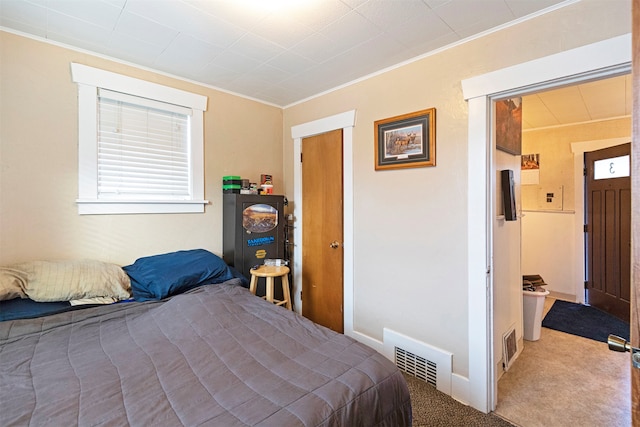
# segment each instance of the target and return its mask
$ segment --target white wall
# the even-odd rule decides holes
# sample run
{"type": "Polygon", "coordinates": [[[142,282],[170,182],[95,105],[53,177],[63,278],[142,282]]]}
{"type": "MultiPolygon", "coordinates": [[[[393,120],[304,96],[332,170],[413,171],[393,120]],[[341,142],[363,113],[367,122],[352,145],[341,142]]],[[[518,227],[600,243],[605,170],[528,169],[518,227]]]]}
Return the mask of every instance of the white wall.
{"type": "Polygon", "coordinates": [[[493,319],[494,349],[494,361],[496,365],[495,377],[499,377],[502,372],[503,350],[502,336],[514,326],[518,342],[523,336],[521,258],[521,230],[522,224],[520,194],[520,157],[496,149],[494,162],[496,179],[494,197],[494,204],[497,208],[493,220],[494,224],[493,233],[493,299],[494,315],[493,319]],[[509,169],[513,170],[516,201],[517,221],[506,221],[503,212],[502,193],[500,183],[500,170],[509,169]]]}
{"type": "Polygon", "coordinates": [[[581,255],[583,251],[577,251],[575,245],[575,212],[530,211],[524,211],[522,219],[522,274],[540,274],[547,284],[546,289],[553,293],[555,297],[572,301],[576,301],[576,283],[575,270],[576,257],[581,255]]]}

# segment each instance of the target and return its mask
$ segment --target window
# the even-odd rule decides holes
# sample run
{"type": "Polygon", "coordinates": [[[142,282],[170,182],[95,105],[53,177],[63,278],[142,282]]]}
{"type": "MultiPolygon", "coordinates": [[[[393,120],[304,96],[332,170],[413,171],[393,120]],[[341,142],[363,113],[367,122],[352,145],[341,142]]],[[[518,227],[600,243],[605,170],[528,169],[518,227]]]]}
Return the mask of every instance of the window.
{"type": "Polygon", "coordinates": [[[594,180],[608,179],[613,178],[626,177],[630,177],[630,155],[616,157],[594,161],[594,180]]]}
{"type": "Polygon", "coordinates": [[[79,102],[79,185],[78,210],[80,214],[156,213],[204,212],[204,196],[203,137],[203,114],[206,109],[207,97],[74,63],[72,67],[73,81],[78,84],[79,102]]]}

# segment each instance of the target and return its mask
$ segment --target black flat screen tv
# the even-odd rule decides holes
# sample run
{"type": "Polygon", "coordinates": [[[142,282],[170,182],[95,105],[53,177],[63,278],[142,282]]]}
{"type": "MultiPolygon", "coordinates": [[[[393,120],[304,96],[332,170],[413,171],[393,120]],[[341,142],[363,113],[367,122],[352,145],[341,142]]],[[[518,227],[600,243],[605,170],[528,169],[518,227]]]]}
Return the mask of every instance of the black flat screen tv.
{"type": "Polygon", "coordinates": [[[502,193],[504,209],[504,216],[506,221],[513,221],[517,220],[516,206],[514,186],[513,170],[507,169],[501,171],[501,179],[502,193]]]}

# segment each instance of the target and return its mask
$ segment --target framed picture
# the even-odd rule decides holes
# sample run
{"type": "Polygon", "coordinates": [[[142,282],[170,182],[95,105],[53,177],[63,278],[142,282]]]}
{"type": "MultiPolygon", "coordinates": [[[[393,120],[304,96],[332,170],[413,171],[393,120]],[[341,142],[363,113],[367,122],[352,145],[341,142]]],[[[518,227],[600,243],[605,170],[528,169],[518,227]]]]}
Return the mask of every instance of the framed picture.
{"type": "Polygon", "coordinates": [[[375,143],[375,170],[436,166],[435,151],[435,107],[403,115],[375,121],[374,125],[375,143]]]}
{"type": "Polygon", "coordinates": [[[522,97],[496,101],[496,148],[505,152],[515,155],[521,155],[522,135],[522,97]]]}

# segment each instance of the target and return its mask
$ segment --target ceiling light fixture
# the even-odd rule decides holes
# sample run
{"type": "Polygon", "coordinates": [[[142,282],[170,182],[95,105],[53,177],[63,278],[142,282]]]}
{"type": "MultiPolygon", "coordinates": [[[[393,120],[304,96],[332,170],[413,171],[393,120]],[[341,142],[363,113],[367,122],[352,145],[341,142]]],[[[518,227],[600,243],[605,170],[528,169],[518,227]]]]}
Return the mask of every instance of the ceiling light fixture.
{"type": "Polygon", "coordinates": [[[233,3],[247,9],[269,12],[273,12],[277,11],[303,7],[315,0],[233,0],[233,3]]]}

